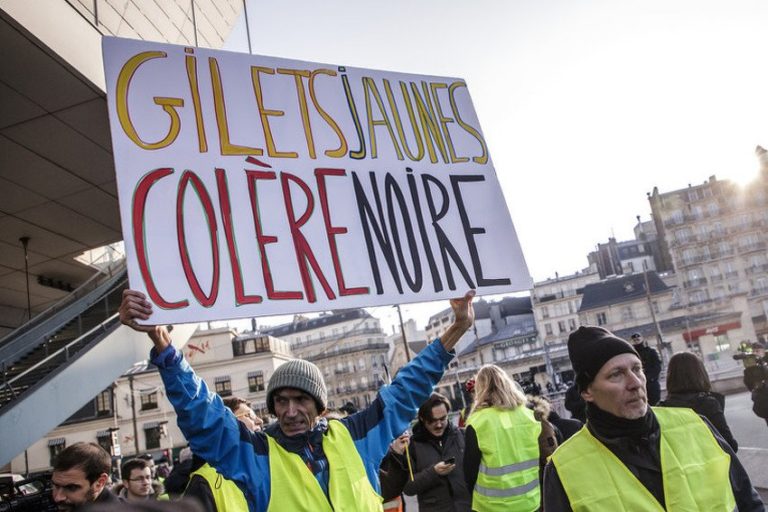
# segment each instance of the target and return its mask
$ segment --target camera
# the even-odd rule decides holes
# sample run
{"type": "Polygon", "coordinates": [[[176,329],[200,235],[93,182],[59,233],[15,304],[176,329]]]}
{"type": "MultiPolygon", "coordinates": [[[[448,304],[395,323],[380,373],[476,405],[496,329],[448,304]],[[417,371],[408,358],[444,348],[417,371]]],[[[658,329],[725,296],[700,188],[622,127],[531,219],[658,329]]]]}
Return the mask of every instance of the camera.
{"type": "Polygon", "coordinates": [[[52,499],[51,473],[47,473],[34,478],[17,480],[10,476],[6,478],[0,478],[0,512],[55,512],[57,508],[52,499]]]}

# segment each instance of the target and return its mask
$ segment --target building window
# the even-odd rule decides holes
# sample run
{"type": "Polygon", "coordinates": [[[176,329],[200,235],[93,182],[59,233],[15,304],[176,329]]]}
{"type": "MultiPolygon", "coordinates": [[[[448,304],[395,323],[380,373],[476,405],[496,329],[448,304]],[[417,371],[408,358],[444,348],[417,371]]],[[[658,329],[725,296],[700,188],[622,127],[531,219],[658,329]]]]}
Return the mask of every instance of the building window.
{"type": "Polygon", "coordinates": [[[216,393],[223,397],[230,396],[232,395],[231,380],[230,376],[225,376],[221,377],[215,377],[215,387],[216,393]]]}
{"type": "Polygon", "coordinates": [[[621,312],[622,310],[622,321],[628,321],[633,319],[634,318],[633,311],[631,306],[623,306],[621,312]]]}
{"type": "Polygon", "coordinates": [[[601,312],[596,314],[596,321],[598,326],[606,325],[607,324],[607,320],[605,312],[601,312]]]}
{"type": "Polygon", "coordinates": [[[158,394],[156,391],[149,393],[141,393],[141,411],[147,410],[156,409],[158,408],[158,394]]]}
{"type": "Polygon", "coordinates": [[[547,323],[544,326],[546,335],[552,335],[553,333],[552,327],[551,324],[547,323]]]}
{"type": "Polygon", "coordinates": [[[97,443],[108,453],[112,453],[112,432],[108,430],[105,430],[97,432],[97,443]]]}
{"type": "MultiPolygon", "coordinates": [[[[248,372],[248,383],[250,392],[256,392],[265,390],[264,380],[264,376],[263,371],[248,372]]],[[[326,376],[328,373],[327,368],[326,370],[326,376]]]]}
{"type": "Polygon", "coordinates": [[[576,330],[576,320],[572,318],[568,320],[569,324],[569,328],[571,332],[572,331],[576,330]]]}
{"type": "Polygon", "coordinates": [[[727,333],[726,334],[716,335],[714,336],[715,342],[715,350],[718,352],[728,351],[731,348],[727,333]]]}
{"type": "Polygon", "coordinates": [[[566,322],[564,321],[558,321],[558,325],[559,333],[566,333],[567,331],[566,322]]]}
{"type": "Polygon", "coordinates": [[[60,453],[65,449],[66,445],[65,438],[61,437],[59,438],[49,439],[48,443],[49,451],[49,462],[50,466],[54,466],[55,459],[58,455],[60,453]]]}
{"type": "Polygon", "coordinates": [[[111,399],[111,391],[112,390],[108,389],[101,392],[96,398],[96,412],[97,416],[109,416],[112,414],[111,399]]]}
{"type": "Polygon", "coordinates": [[[160,448],[160,441],[162,433],[161,427],[158,422],[153,422],[144,425],[146,448],[147,450],[156,449],[160,448]]]}
{"type": "Polygon", "coordinates": [[[547,319],[545,318],[549,318],[549,311],[547,306],[544,306],[542,309],[542,318],[547,319]]]}

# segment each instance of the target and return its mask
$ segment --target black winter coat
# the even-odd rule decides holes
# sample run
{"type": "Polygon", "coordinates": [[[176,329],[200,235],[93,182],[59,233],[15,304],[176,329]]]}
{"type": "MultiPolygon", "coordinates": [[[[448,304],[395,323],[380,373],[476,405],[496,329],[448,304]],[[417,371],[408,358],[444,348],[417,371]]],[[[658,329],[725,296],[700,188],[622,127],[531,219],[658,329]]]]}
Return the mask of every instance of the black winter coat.
{"type": "MultiPolygon", "coordinates": [[[[414,480],[407,479],[403,492],[409,496],[417,495],[420,512],[471,512],[471,497],[468,493],[464,479],[463,468],[464,432],[451,424],[449,424],[442,438],[438,440],[430,435],[428,431],[420,424],[415,425],[409,448],[414,474],[414,480]],[[441,476],[435,472],[434,465],[451,457],[455,457],[455,469],[447,475],[441,476]]],[[[407,462],[403,469],[407,472],[407,462]]]]}
{"type": "Polygon", "coordinates": [[[726,421],[724,414],[724,407],[725,397],[721,394],[713,392],[692,392],[690,393],[677,393],[669,395],[666,400],[659,403],[660,406],[689,408],[694,410],[698,414],[707,418],[731,447],[735,453],[738,449],[738,443],[734,438],[726,421]]]}

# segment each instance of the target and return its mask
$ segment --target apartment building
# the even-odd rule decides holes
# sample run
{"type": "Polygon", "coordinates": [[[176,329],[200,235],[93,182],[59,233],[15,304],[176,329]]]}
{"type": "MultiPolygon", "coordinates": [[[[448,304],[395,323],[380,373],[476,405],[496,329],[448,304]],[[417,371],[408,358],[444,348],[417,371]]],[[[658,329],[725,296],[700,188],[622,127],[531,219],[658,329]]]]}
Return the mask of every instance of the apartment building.
{"type": "MultiPolygon", "coordinates": [[[[175,413],[167,398],[157,369],[144,360],[133,366],[111,386],[103,391],[71,417],[26,450],[30,472],[50,470],[54,456],[67,446],[79,441],[96,442],[117,456],[131,456],[137,453],[153,453],[158,457],[167,452],[176,452],[188,444],[177,426],[175,413]]],[[[182,349],[187,360],[212,391],[222,396],[238,396],[248,400],[257,413],[266,414],[266,383],[279,365],[292,358],[288,343],[267,335],[249,333],[239,335],[227,327],[210,330],[199,330],[182,349]]],[[[11,472],[25,473],[24,453],[11,461],[11,472]]]]}
{"type": "Polygon", "coordinates": [[[602,326],[627,340],[633,333],[638,332],[645,336],[649,344],[658,348],[666,361],[674,352],[689,350],[700,354],[710,369],[733,366],[732,355],[739,343],[753,335],[754,331],[749,314],[746,314],[746,297],[738,296],[706,311],[694,312],[681,306],[677,287],[668,285],[655,271],[614,277],[586,285],[579,311],[579,323],[602,326]]]}
{"type": "Polygon", "coordinates": [[[328,408],[338,408],[350,401],[357,407],[365,407],[373,401],[379,388],[385,381],[385,364],[389,364],[389,355],[392,348],[380,325],[380,321],[363,309],[350,309],[328,313],[312,319],[299,315],[295,316],[293,322],[264,330],[267,334],[284,340],[289,343],[295,357],[313,362],[321,369],[328,389],[328,408]]]}
{"type": "Polygon", "coordinates": [[[758,147],[758,157],[763,158],[761,171],[754,181],[744,186],[712,176],[704,183],[668,192],[661,192],[655,187],[649,197],[652,213],[659,235],[668,251],[676,273],[680,290],[680,306],[692,314],[706,313],[742,296],[746,297],[749,322],[754,325],[755,335],[762,340],[768,339],[768,323],[766,317],[768,305],[768,167],[764,160],[765,150],[758,147]]]}

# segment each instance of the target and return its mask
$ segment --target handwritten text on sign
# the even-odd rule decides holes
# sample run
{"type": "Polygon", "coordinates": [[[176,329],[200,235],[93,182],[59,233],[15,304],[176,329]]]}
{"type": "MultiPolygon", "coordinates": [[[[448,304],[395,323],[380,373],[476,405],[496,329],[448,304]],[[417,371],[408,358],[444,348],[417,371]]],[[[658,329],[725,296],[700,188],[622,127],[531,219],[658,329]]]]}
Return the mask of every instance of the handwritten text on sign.
{"type": "Polygon", "coordinates": [[[456,296],[473,287],[481,294],[529,289],[530,279],[466,86],[463,80],[361,69],[105,37],[103,42],[110,118],[122,221],[132,288],[144,291],[156,306],[152,322],[199,321],[432,300],[456,296]]]}

